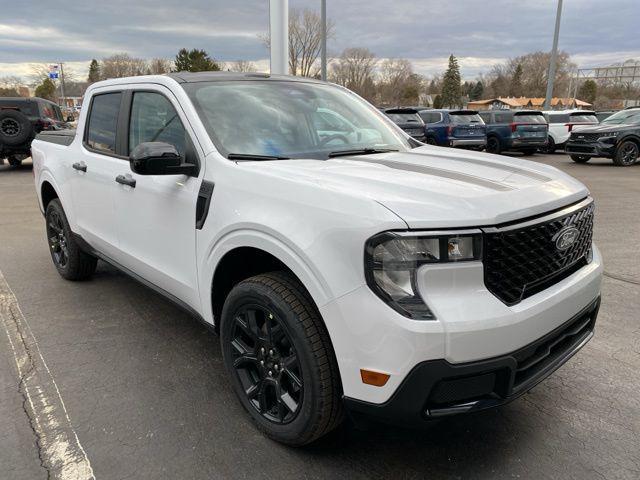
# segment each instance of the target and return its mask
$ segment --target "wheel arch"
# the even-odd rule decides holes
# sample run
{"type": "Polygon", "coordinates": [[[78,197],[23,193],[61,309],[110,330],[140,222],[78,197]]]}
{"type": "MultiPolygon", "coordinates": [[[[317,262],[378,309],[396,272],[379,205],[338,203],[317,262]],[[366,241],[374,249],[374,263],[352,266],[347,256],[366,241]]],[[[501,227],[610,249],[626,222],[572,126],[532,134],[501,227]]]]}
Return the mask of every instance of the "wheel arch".
{"type": "Polygon", "coordinates": [[[54,187],[48,180],[44,180],[41,184],[40,191],[40,195],[42,210],[45,211],[48,205],[53,199],[58,198],[59,200],[60,196],[54,187]]]}

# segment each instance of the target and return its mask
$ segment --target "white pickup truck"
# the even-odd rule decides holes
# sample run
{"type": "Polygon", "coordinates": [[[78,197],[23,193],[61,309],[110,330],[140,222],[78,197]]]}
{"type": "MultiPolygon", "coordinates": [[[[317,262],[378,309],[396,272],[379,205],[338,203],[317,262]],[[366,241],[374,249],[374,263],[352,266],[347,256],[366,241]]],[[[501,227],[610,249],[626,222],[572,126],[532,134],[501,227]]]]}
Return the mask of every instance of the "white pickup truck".
{"type": "Polygon", "coordinates": [[[410,138],[374,107],[344,88],[306,78],[207,72],[115,79],[93,84],[87,91],[77,130],[40,135],[31,145],[36,185],[53,263],[62,277],[76,281],[92,276],[98,259],[108,262],[174,301],[220,333],[221,346],[231,385],[256,425],[271,438],[294,446],[309,443],[337,427],[347,412],[356,420],[369,417],[400,424],[427,424],[429,419],[501,405],[528,391],[571,357],[592,338],[599,302],[603,259],[592,241],[594,202],[582,183],[547,165],[486,154],[424,145],[410,138]]]}

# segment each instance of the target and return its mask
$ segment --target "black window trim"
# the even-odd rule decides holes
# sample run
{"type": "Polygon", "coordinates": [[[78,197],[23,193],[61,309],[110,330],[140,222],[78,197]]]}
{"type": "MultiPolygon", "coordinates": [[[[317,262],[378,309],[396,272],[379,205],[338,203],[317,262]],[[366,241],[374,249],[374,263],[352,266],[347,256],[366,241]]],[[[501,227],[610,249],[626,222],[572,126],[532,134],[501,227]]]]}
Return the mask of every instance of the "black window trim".
{"type": "Polygon", "coordinates": [[[85,118],[85,123],[84,127],[82,144],[85,149],[93,153],[121,160],[129,161],[129,157],[123,154],[119,138],[122,134],[123,113],[128,95],[126,90],[118,89],[98,92],[91,95],[91,102],[85,118]],[[91,147],[88,143],[88,135],[92,112],[95,98],[102,95],[113,94],[117,94],[121,94],[118,116],[116,123],[115,152],[113,153],[91,147]]]}
{"type": "Polygon", "coordinates": [[[164,92],[151,88],[139,88],[133,87],[126,91],[128,94],[128,104],[125,115],[123,115],[123,122],[125,127],[121,133],[123,150],[126,154],[127,161],[128,160],[129,150],[129,134],[131,115],[133,104],[133,98],[136,93],[151,93],[158,94],[164,97],[174,109],[188,137],[189,141],[185,148],[185,158],[192,149],[192,154],[198,173],[193,176],[198,177],[201,167],[201,160],[192,134],[180,117],[178,108],[181,108],[179,104],[176,106],[164,92]]]}

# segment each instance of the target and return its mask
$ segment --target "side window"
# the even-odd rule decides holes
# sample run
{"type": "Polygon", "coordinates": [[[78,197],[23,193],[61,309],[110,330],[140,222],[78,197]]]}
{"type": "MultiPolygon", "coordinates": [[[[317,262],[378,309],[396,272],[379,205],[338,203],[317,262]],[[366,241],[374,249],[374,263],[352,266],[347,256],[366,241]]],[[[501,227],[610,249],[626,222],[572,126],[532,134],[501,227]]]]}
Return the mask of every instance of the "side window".
{"type": "Polygon", "coordinates": [[[511,114],[506,112],[504,113],[495,113],[495,123],[499,124],[502,123],[510,123],[511,119],[511,114]]]}
{"type": "Polygon", "coordinates": [[[88,122],[86,143],[90,148],[108,153],[115,153],[116,141],[116,130],[121,98],[122,94],[118,92],[97,95],[93,97],[88,122]]]}
{"type": "Polygon", "coordinates": [[[134,92],[133,97],[129,129],[129,151],[133,150],[139,144],[145,142],[164,142],[175,146],[179,153],[184,156],[186,151],[186,131],[176,111],[168,99],[163,94],[152,92],[134,92]]]}
{"type": "Polygon", "coordinates": [[[480,112],[479,114],[482,119],[486,124],[490,124],[491,122],[491,113],[489,112],[480,112]]]}

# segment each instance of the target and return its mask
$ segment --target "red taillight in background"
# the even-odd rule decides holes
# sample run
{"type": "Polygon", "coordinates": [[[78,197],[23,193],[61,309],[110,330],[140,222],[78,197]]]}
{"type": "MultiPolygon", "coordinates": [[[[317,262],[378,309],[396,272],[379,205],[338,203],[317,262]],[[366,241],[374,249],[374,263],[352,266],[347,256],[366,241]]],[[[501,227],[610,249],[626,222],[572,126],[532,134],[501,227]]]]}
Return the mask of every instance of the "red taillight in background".
{"type": "Polygon", "coordinates": [[[517,128],[518,125],[520,125],[516,123],[512,123],[510,124],[511,130],[512,132],[516,132],[517,128]]]}
{"type": "Polygon", "coordinates": [[[447,127],[447,134],[448,136],[452,135],[453,128],[454,127],[450,125],[448,126],[447,127]]]}
{"type": "Polygon", "coordinates": [[[568,132],[571,132],[574,125],[575,124],[568,123],[564,125],[568,127],[568,132]]]}

